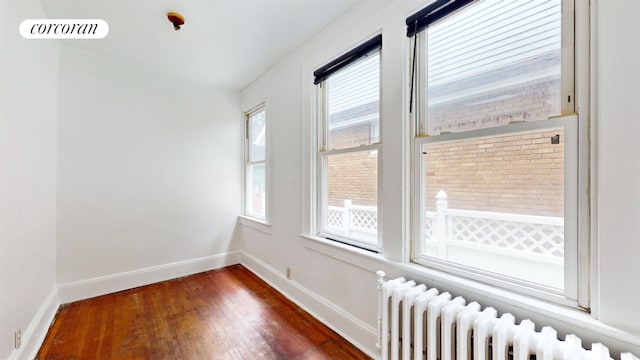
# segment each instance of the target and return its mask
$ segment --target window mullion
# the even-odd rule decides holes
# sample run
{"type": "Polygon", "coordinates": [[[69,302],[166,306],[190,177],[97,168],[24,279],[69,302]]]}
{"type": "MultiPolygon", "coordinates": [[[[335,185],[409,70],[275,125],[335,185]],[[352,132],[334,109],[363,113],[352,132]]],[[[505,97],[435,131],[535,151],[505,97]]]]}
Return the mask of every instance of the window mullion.
{"type": "Polygon", "coordinates": [[[334,149],[325,151],[321,151],[322,154],[329,155],[334,155],[341,154],[358,152],[370,150],[376,150],[380,148],[381,144],[382,143],[373,143],[375,144],[367,145],[363,145],[358,147],[354,147],[339,149],[334,149]]]}
{"type": "Polygon", "coordinates": [[[542,120],[531,122],[519,122],[497,127],[480,129],[454,133],[449,133],[416,138],[416,142],[421,143],[431,143],[453,141],[468,139],[491,137],[500,135],[515,134],[536,130],[541,130],[557,128],[560,125],[567,122],[577,122],[577,115],[569,115],[546,120],[542,120]]]}

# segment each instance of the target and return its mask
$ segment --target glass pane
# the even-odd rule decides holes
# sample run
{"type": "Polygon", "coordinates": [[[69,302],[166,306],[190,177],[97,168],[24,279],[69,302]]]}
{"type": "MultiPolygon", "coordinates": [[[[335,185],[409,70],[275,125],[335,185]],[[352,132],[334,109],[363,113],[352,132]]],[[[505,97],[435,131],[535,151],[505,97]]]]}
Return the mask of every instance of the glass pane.
{"type": "Polygon", "coordinates": [[[323,223],[326,231],[351,239],[374,245],[377,245],[377,179],[378,157],[377,151],[362,151],[350,153],[327,155],[327,199],[326,218],[323,223]]]}
{"type": "Polygon", "coordinates": [[[263,161],[265,157],[266,119],[266,114],[265,109],[256,113],[250,115],[250,133],[251,145],[250,143],[251,151],[251,161],[254,162],[263,161]]]}
{"type": "Polygon", "coordinates": [[[327,146],[329,150],[346,148],[372,144],[378,142],[379,136],[379,53],[375,53],[335,74],[326,80],[327,94],[327,120],[328,126],[327,133],[327,146]]]}
{"type": "Polygon", "coordinates": [[[564,286],[564,133],[563,129],[556,129],[442,143],[422,145],[424,170],[423,178],[424,194],[424,255],[438,258],[476,268],[560,289],[564,286]],[[551,144],[551,138],[558,135],[561,144],[551,144]]]}
{"type": "Polygon", "coordinates": [[[427,31],[426,59],[427,63],[427,131],[429,135],[499,126],[515,121],[530,121],[543,119],[561,114],[561,0],[542,1],[481,1],[429,27],[427,31]]]}
{"type": "Polygon", "coordinates": [[[246,173],[247,188],[246,195],[246,212],[251,215],[263,218],[265,217],[265,196],[266,192],[265,185],[265,164],[253,164],[247,166],[246,173]]]}

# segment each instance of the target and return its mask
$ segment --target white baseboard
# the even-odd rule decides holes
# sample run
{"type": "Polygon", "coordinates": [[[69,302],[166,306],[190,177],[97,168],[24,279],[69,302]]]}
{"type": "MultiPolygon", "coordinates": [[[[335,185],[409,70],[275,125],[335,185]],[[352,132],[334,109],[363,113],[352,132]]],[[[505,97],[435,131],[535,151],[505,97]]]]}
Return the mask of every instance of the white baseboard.
{"type": "Polygon", "coordinates": [[[54,287],[40,307],[28,326],[22,334],[22,344],[20,348],[11,353],[8,360],[30,360],[35,358],[45,337],[59,307],[60,303],[58,299],[58,289],[54,287]]]}
{"type": "Polygon", "coordinates": [[[375,359],[379,357],[375,347],[377,336],[377,329],[363,322],[344,310],[294,281],[288,279],[274,268],[248,253],[243,251],[241,264],[258,276],[285,296],[357,347],[368,355],[375,359]]]}
{"type": "Polygon", "coordinates": [[[223,267],[240,263],[241,256],[241,252],[228,252],[215,255],[193,259],[157,266],[121,273],[94,278],[71,283],[58,285],[58,296],[62,304],[107,294],[176,278],[223,267]]]}

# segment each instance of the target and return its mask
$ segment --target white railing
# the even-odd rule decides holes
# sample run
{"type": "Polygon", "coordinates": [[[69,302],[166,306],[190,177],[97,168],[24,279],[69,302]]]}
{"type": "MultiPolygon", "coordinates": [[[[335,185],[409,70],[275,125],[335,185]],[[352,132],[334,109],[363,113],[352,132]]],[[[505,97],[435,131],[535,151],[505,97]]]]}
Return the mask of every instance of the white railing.
{"type": "Polygon", "coordinates": [[[348,237],[366,241],[375,242],[377,231],[377,207],[353,205],[351,200],[344,200],[344,207],[328,206],[327,217],[327,226],[330,230],[348,237]]]}
{"type": "Polygon", "coordinates": [[[539,284],[561,289],[564,285],[564,219],[560,217],[539,216],[505,213],[449,209],[445,191],[439,191],[436,197],[436,212],[426,212],[425,225],[425,235],[422,250],[422,255],[433,257],[499,274],[506,275],[539,284]]]}
{"type": "Polygon", "coordinates": [[[564,219],[560,217],[553,217],[478,211],[448,209],[447,196],[445,192],[441,190],[436,197],[436,212],[426,212],[425,237],[428,246],[437,246],[440,257],[445,257],[449,245],[468,244],[512,252],[518,252],[560,260],[564,257],[564,219]]]}
{"type": "MultiPolygon", "coordinates": [[[[465,264],[499,273],[513,273],[512,268],[523,269],[521,274],[515,274],[522,278],[556,287],[562,288],[562,272],[564,260],[564,218],[554,217],[453,209],[448,209],[447,194],[441,190],[436,197],[436,211],[425,212],[422,254],[465,264]]],[[[351,200],[345,200],[343,207],[329,206],[327,213],[327,230],[351,238],[375,243],[377,230],[377,207],[353,205],[351,200]]]]}

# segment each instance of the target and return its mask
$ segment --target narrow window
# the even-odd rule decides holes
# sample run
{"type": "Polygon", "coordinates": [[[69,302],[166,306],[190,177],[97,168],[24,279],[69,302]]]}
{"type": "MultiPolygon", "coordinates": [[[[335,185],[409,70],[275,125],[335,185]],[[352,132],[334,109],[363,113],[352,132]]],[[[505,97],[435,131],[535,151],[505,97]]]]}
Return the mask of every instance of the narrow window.
{"type": "Polygon", "coordinates": [[[266,144],[267,140],[266,135],[266,111],[263,105],[246,114],[245,139],[245,215],[266,221],[267,215],[267,208],[266,204],[267,198],[266,175],[266,144]]]}
{"type": "Polygon", "coordinates": [[[380,148],[380,60],[381,36],[378,36],[315,72],[318,97],[318,170],[319,178],[317,191],[318,199],[318,235],[364,248],[374,250],[378,250],[378,184],[379,154],[380,148]]]}

